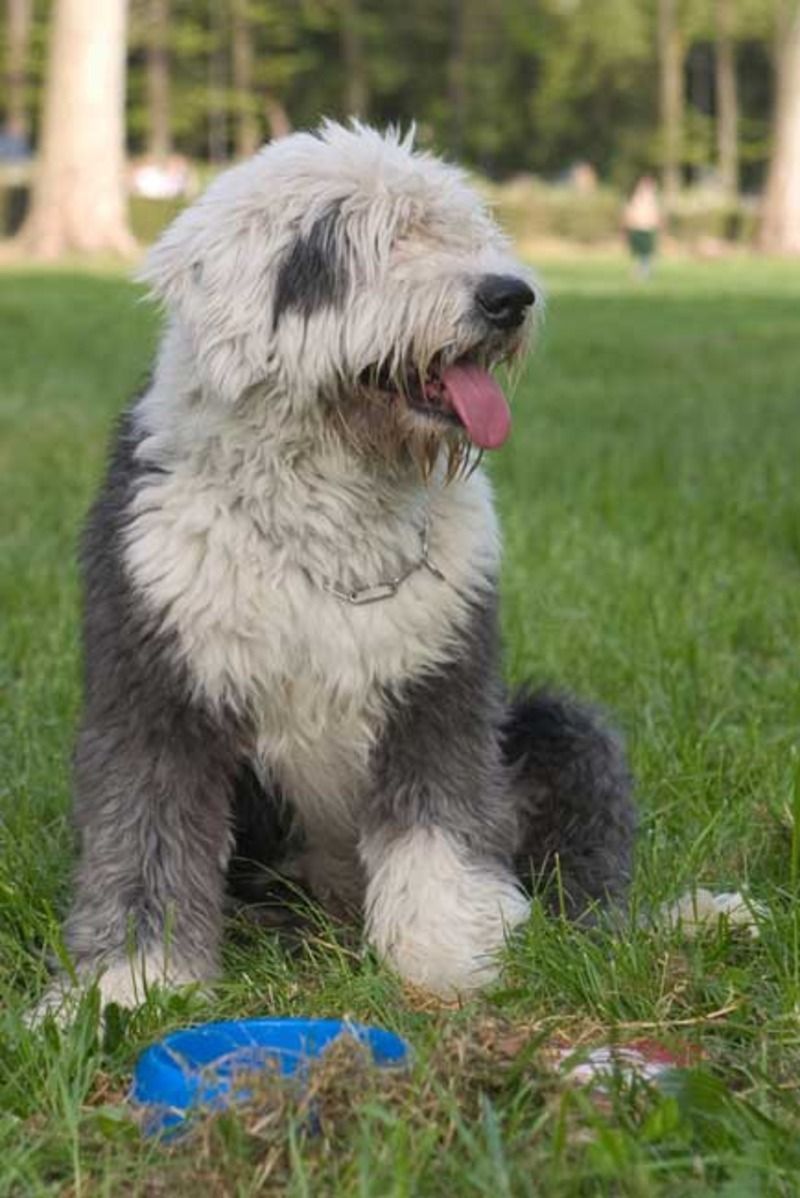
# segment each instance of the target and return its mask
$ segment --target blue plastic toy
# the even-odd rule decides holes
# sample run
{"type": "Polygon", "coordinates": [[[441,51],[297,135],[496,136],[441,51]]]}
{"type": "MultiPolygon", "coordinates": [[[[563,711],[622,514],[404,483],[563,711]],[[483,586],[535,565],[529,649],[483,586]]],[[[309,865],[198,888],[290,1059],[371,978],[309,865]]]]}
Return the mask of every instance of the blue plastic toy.
{"type": "Polygon", "coordinates": [[[263,1018],[211,1023],[172,1033],[142,1053],[135,1067],[131,1096],[132,1101],[144,1107],[144,1126],[148,1135],[177,1130],[189,1115],[201,1109],[220,1109],[247,1098],[247,1091],[237,1083],[242,1074],[268,1068],[286,1077],[295,1075],[340,1035],[349,1035],[368,1048],[376,1065],[397,1067],[408,1063],[411,1054],[408,1044],[398,1036],[385,1030],[339,1020],[284,1018],[263,1018]]]}

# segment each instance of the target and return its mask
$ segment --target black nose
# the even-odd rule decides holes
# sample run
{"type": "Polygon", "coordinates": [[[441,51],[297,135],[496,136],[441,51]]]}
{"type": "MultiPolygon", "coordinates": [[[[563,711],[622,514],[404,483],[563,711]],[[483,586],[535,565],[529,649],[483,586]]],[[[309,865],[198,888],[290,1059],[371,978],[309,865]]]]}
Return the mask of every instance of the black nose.
{"type": "Polygon", "coordinates": [[[519,326],[523,321],[527,308],[535,302],[534,292],[524,280],[513,276],[501,275],[485,275],[481,281],[476,292],[477,302],[483,316],[497,327],[506,329],[519,326]]]}

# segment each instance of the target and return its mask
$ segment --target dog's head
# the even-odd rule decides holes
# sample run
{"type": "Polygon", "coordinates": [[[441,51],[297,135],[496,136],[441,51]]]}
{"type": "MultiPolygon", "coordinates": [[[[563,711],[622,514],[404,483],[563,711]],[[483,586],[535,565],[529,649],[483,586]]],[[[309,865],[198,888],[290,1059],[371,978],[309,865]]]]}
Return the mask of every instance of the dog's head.
{"type": "Polygon", "coordinates": [[[199,200],[178,217],[151,252],[141,275],[166,305],[189,344],[203,391],[221,401],[234,402],[260,385],[292,420],[321,413],[365,446],[416,447],[428,460],[442,443],[494,447],[504,440],[509,424],[508,407],[490,369],[521,352],[531,325],[537,285],[511,255],[506,241],[461,172],[433,157],[413,150],[410,138],[327,122],[316,135],[300,133],[271,144],[252,159],[222,174],[199,200]]]}

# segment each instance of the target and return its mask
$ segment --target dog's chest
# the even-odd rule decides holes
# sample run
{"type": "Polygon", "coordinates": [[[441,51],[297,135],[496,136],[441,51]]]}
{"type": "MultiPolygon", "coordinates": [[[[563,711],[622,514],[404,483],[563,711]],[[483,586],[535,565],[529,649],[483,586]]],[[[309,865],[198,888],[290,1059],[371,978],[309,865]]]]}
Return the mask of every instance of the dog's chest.
{"type": "Polygon", "coordinates": [[[490,491],[483,476],[433,491],[407,520],[368,512],[367,518],[354,518],[352,509],[338,510],[334,492],[321,510],[320,502],[294,504],[288,520],[285,504],[260,513],[197,475],[175,473],[146,482],[137,495],[127,539],[126,560],[134,579],[175,639],[197,691],[213,703],[226,703],[246,714],[255,727],[258,755],[286,793],[307,803],[358,792],[366,776],[371,749],[381,731],[387,693],[458,652],[459,634],[470,599],[497,570],[497,536],[490,491]],[[390,598],[364,605],[349,603],[326,589],[330,581],[353,587],[382,583],[415,566],[390,598]],[[444,578],[421,565],[421,520],[428,518],[431,559],[444,578]]]}

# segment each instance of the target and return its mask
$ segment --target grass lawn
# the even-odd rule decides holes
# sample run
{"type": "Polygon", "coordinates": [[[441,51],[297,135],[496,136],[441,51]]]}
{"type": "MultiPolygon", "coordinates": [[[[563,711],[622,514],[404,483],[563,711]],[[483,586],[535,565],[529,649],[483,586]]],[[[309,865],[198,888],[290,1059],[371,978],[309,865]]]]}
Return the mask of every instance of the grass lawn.
{"type": "Polygon", "coordinates": [[[74,538],[100,472],[113,415],[145,376],[156,333],[155,315],[119,277],[36,273],[0,276],[0,475],[3,481],[0,575],[0,1194],[430,1195],[797,1194],[800,1190],[800,510],[800,269],[758,263],[667,264],[648,288],[630,283],[624,263],[562,263],[544,269],[552,300],[542,348],[517,389],[513,438],[491,463],[505,526],[504,619],[509,676],[550,680],[610,706],[629,737],[642,813],[634,907],[648,910],[695,884],[746,890],[765,908],[757,941],[720,929],[693,943],[668,930],[588,934],[535,914],[509,955],[502,986],[460,1009],[445,1009],[408,994],[358,946],[352,931],[324,925],[299,947],[281,946],[268,934],[233,926],[227,940],[225,977],[212,997],[154,998],[134,1016],[118,1015],[98,1041],[88,1008],[70,1033],[29,1034],[20,1016],[40,991],[67,895],[72,848],[67,819],[70,747],[79,694],[74,538]],[[191,1140],[168,1148],[140,1139],[123,1099],[136,1053],[156,1036],[191,1019],[267,1013],[351,1014],[407,1034],[416,1051],[412,1076],[384,1083],[339,1071],[322,1083],[322,1135],[306,1136],[302,1114],[283,1095],[265,1094],[262,1110],[210,1120],[191,1140]],[[696,1063],[661,1089],[617,1084],[602,1096],[572,1087],[548,1064],[557,1043],[594,1044],[645,1036],[693,1053],[696,1063]]]}

